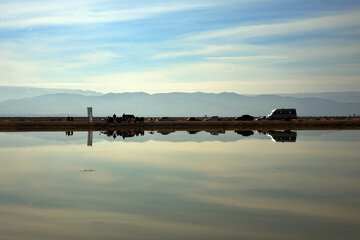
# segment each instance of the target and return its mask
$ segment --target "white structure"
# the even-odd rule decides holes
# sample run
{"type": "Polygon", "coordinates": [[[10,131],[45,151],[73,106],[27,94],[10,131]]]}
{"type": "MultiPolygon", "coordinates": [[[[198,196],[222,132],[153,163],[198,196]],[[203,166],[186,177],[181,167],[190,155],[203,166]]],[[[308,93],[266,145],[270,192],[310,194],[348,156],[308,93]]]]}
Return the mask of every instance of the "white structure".
{"type": "Polygon", "coordinates": [[[93,118],[92,107],[87,107],[88,118],[88,122],[91,123],[93,122],[93,118]]]}

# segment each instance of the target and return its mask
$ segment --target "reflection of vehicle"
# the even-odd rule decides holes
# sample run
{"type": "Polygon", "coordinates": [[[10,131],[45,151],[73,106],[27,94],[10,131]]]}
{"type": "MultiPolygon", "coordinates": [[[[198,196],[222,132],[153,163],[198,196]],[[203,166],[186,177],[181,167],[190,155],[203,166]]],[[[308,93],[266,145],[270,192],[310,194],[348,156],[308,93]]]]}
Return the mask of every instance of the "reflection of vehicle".
{"type": "Polygon", "coordinates": [[[188,121],[200,121],[200,120],[194,117],[191,117],[186,120],[188,121]]]}
{"type": "Polygon", "coordinates": [[[251,130],[247,131],[236,131],[234,132],[245,137],[253,135],[255,133],[251,130]]]}
{"type": "Polygon", "coordinates": [[[296,142],[297,134],[298,133],[293,131],[287,130],[283,131],[272,131],[266,132],[266,135],[270,137],[272,141],[277,142],[296,142]]]}
{"type": "Polygon", "coordinates": [[[186,131],[190,134],[196,134],[200,131],[186,131]]]}
{"type": "Polygon", "coordinates": [[[158,119],[156,120],[158,121],[174,121],[174,119],[169,117],[162,117],[158,119]]]}
{"type": "Polygon", "coordinates": [[[159,133],[163,135],[170,135],[168,134],[175,132],[173,131],[156,131],[159,133]]]}
{"type": "Polygon", "coordinates": [[[218,121],[223,120],[217,116],[212,116],[208,118],[203,119],[205,120],[203,121],[218,121]]]}
{"type": "Polygon", "coordinates": [[[218,131],[205,131],[208,132],[212,135],[214,135],[225,134],[225,130],[222,130],[218,131]]]}
{"type": "Polygon", "coordinates": [[[234,120],[241,121],[250,121],[254,120],[254,117],[249,115],[243,115],[240,117],[238,117],[234,120]]]}
{"type": "Polygon", "coordinates": [[[287,109],[283,108],[281,109],[274,109],[270,114],[266,116],[267,119],[272,120],[287,120],[296,119],[297,117],[296,109],[287,109]]]}

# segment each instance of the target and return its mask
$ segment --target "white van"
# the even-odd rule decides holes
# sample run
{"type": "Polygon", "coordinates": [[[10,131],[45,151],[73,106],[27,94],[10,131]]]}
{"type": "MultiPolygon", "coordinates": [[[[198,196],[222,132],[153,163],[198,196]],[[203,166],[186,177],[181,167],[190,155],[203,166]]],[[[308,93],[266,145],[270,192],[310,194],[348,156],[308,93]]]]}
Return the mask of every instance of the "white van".
{"type": "Polygon", "coordinates": [[[296,119],[297,117],[296,109],[284,108],[280,109],[274,109],[270,114],[266,116],[267,119],[272,120],[287,120],[296,119]]]}

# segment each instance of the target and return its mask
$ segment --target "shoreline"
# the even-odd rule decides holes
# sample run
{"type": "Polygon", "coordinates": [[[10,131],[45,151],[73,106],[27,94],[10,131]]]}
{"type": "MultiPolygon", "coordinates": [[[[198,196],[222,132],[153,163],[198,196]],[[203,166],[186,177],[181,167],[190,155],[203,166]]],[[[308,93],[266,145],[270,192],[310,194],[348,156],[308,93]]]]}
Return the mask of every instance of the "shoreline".
{"type": "Polygon", "coordinates": [[[278,120],[244,121],[227,120],[221,121],[187,121],[182,118],[172,121],[163,121],[145,120],[145,122],[137,123],[132,122],[126,123],[109,123],[101,118],[94,118],[93,123],[88,123],[86,118],[76,118],[70,122],[60,117],[36,117],[32,118],[30,117],[24,118],[18,117],[14,118],[10,117],[2,117],[0,120],[0,132],[19,132],[34,131],[38,132],[45,131],[94,131],[117,130],[135,130],[154,131],[158,130],[165,131],[209,131],[238,130],[360,130],[360,118],[301,118],[289,121],[278,120]]]}

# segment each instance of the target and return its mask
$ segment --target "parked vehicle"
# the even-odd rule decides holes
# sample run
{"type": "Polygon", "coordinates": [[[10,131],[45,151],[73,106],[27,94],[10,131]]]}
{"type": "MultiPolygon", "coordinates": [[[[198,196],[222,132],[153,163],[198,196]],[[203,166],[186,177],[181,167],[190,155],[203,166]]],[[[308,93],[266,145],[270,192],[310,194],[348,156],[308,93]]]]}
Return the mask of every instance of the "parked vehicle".
{"type": "Polygon", "coordinates": [[[174,121],[174,119],[169,117],[160,117],[162,118],[158,118],[157,121],[174,121]]]}
{"type": "Polygon", "coordinates": [[[200,120],[194,117],[190,117],[186,120],[189,121],[200,121],[200,120]]]}
{"type": "Polygon", "coordinates": [[[254,119],[254,117],[249,115],[243,115],[240,117],[238,117],[234,120],[241,121],[253,121],[254,119]]]}
{"type": "Polygon", "coordinates": [[[208,118],[203,119],[205,120],[203,121],[218,121],[222,120],[220,117],[216,116],[212,116],[208,118]]]}
{"type": "Polygon", "coordinates": [[[266,116],[261,116],[255,119],[257,121],[266,120],[266,116]]]}
{"type": "Polygon", "coordinates": [[[267,119],[272,120],[287,120],[296,119],[297,117],[296,109],[289,108],[287,109],[284,108],[280,109],[274,109],[270,114],[266,116],[267,119]]]}

